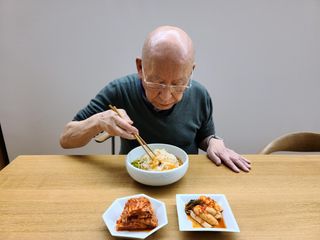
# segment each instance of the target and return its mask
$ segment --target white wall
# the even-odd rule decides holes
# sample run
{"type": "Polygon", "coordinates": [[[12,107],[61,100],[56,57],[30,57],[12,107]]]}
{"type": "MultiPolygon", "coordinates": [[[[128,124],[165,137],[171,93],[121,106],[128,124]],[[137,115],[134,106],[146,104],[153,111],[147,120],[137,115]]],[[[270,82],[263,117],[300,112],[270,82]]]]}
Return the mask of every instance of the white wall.
{"type": "Polygon", "coordinates": [[[177,0],[149,1],[115,0],[111,1],[91,0],[0,0],[0,118],[9,154],[11,160],[22,154],[81,154],[106,153],[110,149],[104,144],[91,143],[82,149],[64,150],[59,147],[59,136],[65,124],[109,81],[115,78],[135,71],[135,57],[139,55],[142,44],[146,34],[157,26],[167,24],[176,25],[186,30],[195,42],[197,67],[194,77],[208,87],[214,102],[214,113],[217,132],[224,137],[229,147],[241,153],[256,153],[273,138],[284,133],[294,131],[319,131],[320,49],[320,0],[232,0],[196,1],[177,0]]]}

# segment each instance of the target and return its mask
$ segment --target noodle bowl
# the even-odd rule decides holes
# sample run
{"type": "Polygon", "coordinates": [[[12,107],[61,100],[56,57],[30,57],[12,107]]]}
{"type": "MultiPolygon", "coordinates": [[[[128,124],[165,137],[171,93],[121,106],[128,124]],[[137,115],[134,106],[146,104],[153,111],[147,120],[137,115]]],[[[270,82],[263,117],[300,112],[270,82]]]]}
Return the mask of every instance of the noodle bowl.
{"type": "Polygon", "coordinates": [[[157,164],[154,164],[154,161],[150,158],[148,154],[143,155],[142,157],[132,162],[132,165],[140,169],[147,170],[159,171],[163,171],[173,169],[178,167],[182,165],[182,161],[178,159],[174,154],[169,153],[164,149],[156,149],[152,151],[154,152],[156,156],[157,164]]]}
{"type": "Polygon", "coordinates": [[[133,149],[129,152],[126,158],[126,168],[130,176],[135,180],[143,184],[154,186],[160,186],[167,185],[173,183],[177,181],[183,177],[187,171],[189,164],[189,159],[187,153],[182,149],[173,145],[165,144],[154,143],[147,145],[155,152],[159,152],[159,156],[156,156],[153,162],[149,157],[145,156],[146,154],[145,150],[140,146],[133,149]]]}

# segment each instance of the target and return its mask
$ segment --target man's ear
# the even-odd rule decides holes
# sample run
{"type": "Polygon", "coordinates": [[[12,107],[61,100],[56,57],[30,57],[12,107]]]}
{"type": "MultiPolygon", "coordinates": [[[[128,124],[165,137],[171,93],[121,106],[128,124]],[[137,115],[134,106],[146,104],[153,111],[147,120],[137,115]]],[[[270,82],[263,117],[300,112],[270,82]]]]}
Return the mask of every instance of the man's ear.
{"type": "Polygon", "coordinates": [[[138,57],[136,59],[136,67],[139,78],[142,79],[142,59],[138,57]]]}

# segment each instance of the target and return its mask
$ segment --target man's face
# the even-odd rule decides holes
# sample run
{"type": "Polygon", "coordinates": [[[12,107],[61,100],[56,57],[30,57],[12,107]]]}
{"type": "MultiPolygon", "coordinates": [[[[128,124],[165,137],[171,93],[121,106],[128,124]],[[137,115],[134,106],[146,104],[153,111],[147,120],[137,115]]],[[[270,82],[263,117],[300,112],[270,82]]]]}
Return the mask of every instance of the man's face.
{"type": "Polygon", "coordinates": [[[148,101],[156,108],[160,110],[167,110],[171,108],[183,98],[183,94],[189,83],[189,82],[193,67],[191,64],[185,64],[169,63],[169,61],[162,61],[152,61],[152,63],[149,63],[142,66],[142,83],[145,90],[148,101]]]}

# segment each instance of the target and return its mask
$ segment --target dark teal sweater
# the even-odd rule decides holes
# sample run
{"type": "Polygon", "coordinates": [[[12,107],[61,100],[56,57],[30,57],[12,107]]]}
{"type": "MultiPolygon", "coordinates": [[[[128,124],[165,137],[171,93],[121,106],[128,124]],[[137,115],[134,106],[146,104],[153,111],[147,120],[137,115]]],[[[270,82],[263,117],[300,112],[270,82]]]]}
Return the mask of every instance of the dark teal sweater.
{"type": "MultiPolygon", "coordinates": [[[[78,121],[83,120],[95,114],[109,109],[108,105],[111,104],[120,109],[124,109],[133,121],[141,136],[147,143],[165,143],[174,145],[183,149],[189,154],[197,154],[200,142],[210,135],[215,134],[214,125],[212,117],[213,112],[211,99],[208,92],[201,84],[196,81],[192,80],[192,86],[184,92],[182,100],[169,110],[159,111],[155,110],[151,104],[147,101],[142,84],[137,74],[132,74],[113,81],[106,85],[88,105],[77,113],[73,120],[78,121]]],[[[121,139],[121,143],[120,154],[126,154],[132,149],[139,145],[136,140],[121,139]]]]}

